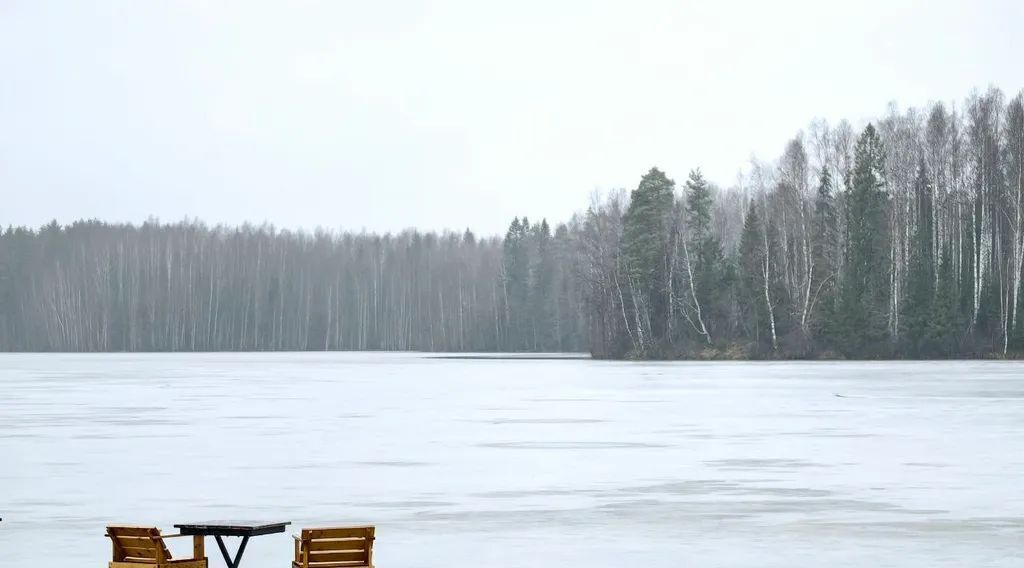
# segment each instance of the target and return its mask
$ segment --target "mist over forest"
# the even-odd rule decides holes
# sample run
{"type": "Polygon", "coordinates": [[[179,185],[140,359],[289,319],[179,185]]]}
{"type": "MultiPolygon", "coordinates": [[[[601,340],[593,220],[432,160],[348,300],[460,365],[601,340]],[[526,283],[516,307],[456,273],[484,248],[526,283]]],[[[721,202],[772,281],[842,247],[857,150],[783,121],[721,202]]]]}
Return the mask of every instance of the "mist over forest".
{"type": "Polygon", "coordinates": [[[593,196],[580,213],[567,220],[536,219],[525,210],[502,236],[406,231],[396,234],[281,231],[270,226],[210,227],[200,222],[115,224],[92,220],[32,229],[12,226],[0,234],[0,351],[423,350],[441,352],[588,352],[599,358],[920,358],[1017,356],[1024,352],[1024,299],[1020,295],[1024,247],[1024,109],[1021,93],[1010,96],[993,87],[958,102],[901,110],[894,105],[874,120],[830,124],[818,119],[781,144],[777,160],[752,162],[735,185],[717,186],[699,172],[640,171],[637,187],[593,196]]]}

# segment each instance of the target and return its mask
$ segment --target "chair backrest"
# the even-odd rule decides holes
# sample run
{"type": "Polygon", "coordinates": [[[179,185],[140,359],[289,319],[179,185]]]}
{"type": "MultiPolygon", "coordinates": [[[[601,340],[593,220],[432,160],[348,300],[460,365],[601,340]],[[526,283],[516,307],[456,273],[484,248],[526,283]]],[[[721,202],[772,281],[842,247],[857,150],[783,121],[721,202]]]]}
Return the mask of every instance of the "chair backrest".
{"type": "Polygon", "coordinates": [[[373,545],[375,536],[375,526],[361,526],[359,527],[344,527],[303,529],[301,533],[301,548],[299,552],[301,559],[297,559],[302,565],[312,568],[320,567],[327,568],[372,566],[373,545]]]}
{"type": "Polygon", "coordinates": [[[111,538],[113,546],[113,561],[118,562],[123,562],[145,564],[157,564],[171,560],[171,555],[157,528],[149,527],[109,526],[107,530],[107,536],[111,538]]]}

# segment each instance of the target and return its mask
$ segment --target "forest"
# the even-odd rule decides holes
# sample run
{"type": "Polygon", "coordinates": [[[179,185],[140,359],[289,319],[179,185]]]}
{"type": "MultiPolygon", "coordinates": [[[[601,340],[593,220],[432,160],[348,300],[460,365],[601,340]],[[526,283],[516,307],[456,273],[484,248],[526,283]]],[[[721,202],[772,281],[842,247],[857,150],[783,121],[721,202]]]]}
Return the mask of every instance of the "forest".
{"type": "Polygon", "coordinates": [[[53,223],[37,231],[10,228],[0,238],[0,349],[21,351],[419,350],[426,351],[583,351],[582,319],[562,245],[570,241],[563,234],[556,240],[545,222],[532,227],[524,221],[522,234],[505,239],[479,239],[470,232],[438,234],[409,231],[396,235],[280,232],[269,226],[209,227],[199,223],[115,225],[90,220],[63,227],[53,223]]]}
{"type": "Polygon", "coordinates": [[[1020,291],[1024,249],[1024,94],[1009,97],[992,87],[962,101],[901,110],[893,103],[882,116],[861,123],[814,121],[783,144],[775,161],[752,160],[733,185],[716,186],[695,167],[680,184],[656,167],[644,174],[635,188],[592,195],[588,208],[559,225],[517,216],[501,238],[469,232],[376,234],[322,231],[279,231],[272,226],[210,227],[200,222],[124,224],[84,221],[35,229],[11,227],[0,233],[0,351],[397,350],[461,352],[590,352],[594,357],[647,359],[898,358],[1014,357],[1024,353],[1024,299],[1020,291]]]}

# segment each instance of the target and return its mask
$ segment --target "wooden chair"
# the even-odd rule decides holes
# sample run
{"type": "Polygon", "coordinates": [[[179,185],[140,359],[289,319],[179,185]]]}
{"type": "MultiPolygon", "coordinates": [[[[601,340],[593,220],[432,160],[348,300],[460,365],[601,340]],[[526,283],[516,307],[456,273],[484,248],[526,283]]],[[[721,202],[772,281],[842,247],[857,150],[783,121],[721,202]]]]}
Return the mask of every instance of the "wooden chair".
{"type": "Polygon", "coordinates": [[[195,558],[187,559],[173,560],[170,552],[163,539],[187,536],[178,534],[162,536],[158,528],[122,526],[108,526],[106,536],[111,538],[113,549],[113,559],[109,564],[109,568],[139,568],[146,565],[158,568],[168,567],[179,568],[208,568],[208,560],[199,553],[195,558]]]}
{"type": "Polygon", "coordinates": [[[300,535],[294,535],[294,548],[295,558],[292,564],[292,568],[373,568],[373,545],[375,538],[375,526],[359,526],[357,527],[342,527],[303,529],[300,535]]]}

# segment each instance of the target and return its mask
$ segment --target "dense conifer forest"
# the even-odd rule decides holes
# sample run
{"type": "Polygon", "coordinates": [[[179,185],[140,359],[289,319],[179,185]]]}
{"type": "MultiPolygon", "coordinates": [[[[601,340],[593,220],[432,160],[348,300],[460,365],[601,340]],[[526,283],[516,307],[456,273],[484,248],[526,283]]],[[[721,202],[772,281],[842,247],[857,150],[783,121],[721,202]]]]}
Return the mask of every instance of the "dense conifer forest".
{"type": "Polygon", "coordinates": [[[1009,98],[994,87],[957,104],[939,103],[900,111],[893,104],[883,116],[859,126],[816,121],[783,145],[776,162],[753,161],[734,185],[718,187],[693,168],[679,183],[657,167],[644,174],[635,188],[592,196],[588,209],[557,225],[524,217],[513,219],[503,237],[408,231],[394,235],[276,231],[272,226],[210,227],[198,222],[128,225],[88,221],[31,229],[10,227],[0,235],[0,351],[364,350],[489,351],[588,351],[601,358],[917,358],[1014,356],[1024,352],[1024,297],[1020,294],[1024,254],[1024,106],[1021,93],[1009,98]]]}

